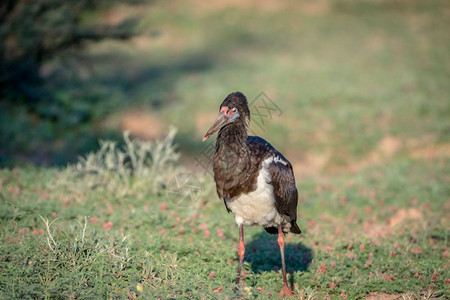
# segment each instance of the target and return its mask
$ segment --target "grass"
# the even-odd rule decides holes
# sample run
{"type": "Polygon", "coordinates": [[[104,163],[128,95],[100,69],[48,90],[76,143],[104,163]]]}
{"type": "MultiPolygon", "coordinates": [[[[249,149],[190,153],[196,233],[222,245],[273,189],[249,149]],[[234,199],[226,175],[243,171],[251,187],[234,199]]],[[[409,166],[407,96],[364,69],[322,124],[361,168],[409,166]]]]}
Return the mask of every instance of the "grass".
{"type": "MultiPolygon", "coordinates": [[[[129,175],[131,180],[118,180],[101,172],[79,174],[82,167],[65,169],[17,169],[1,171],[1,230],[0,261],[2,270],[0,294],[2,298],[136,298],[189,298],[236,297],[233,286],[237,262],[236,247],[238,234],[234,221],[215,194],[210,176],[191,183],[200,186],[203,194],[189,205],[179,205],[169,193],[174,186],[166,179],[167,186],[150,184],[160,176],[173,176],[184,170],[165,166],[165,174],[129,175]]],[[[406,159],[381,167],[370,167],[353,174],[344,174],[318,180],[307,179],[300,182],[301,196],[299,213],[303,236],[288,236],[287,264],[296,297],[300,299],[345,298],[352,299],[364,297],[370,293],[402,295],[416,300],[425,296],[449,298],[448,243],[448,188],[449,160],[444,158],[432,161],[406,159]]],[[[244,298],[270,298],[281,289],[279,250],[275,238],[259,228],[246,228],[246,248],[244,298]]],[[[144,170],[152,164],[146,162],[140,169],[144,170]]],[[[113,173],[116,168],[105,167],[113,173]]]]}
{"type": "MultiPolygon", "coordinates": [[[[405,299],[449,298],[449,179],[449,54],[447,1],[309,1],[257,2],[249,1],[227,4],[178,4],[159,1],[140,7],[142,35],[129,41],[93,44],[66,61],[56,59],[46,66],[47,86],[54,92],[56,101],[51,107],[38,107],[32,112],[18,103],[0,102],[0,165],[9,167],[0,170],[0,298],[232,298],[239,297],[232,288],[237,265],[236,247],[238,234],[234,220],[217,197],[210,174],[181,166],[193,165],[204,149],[200,139],[216,116],[219,103],[230,92],[240,90],[252,100],[263,91],[282,111],[266,119],[266,127],[255,126],[257,101],[253,108],[252,131],[270,141],[293,162],[300,194],[299,214],[302,236],[288,236],[287,264],[296,299],[353,299],[395,296],[405,299]],[[167,129],[174,124],[180,131],[164,143],[121,142],[124,115],[137,111],[167,129]],[[190,180],[191,188],[177,185],[182,178],[190,180]],[[115,142],[98,145],[97,140],[108,138],[115,142]],[[182,157],[173,152],[172,141],[182,157]]],[[[280,259],[275,237],[265,233],[261,227],[246,228],[246,253],[243,298],[273,298],[281,288],[280,259]]],[[[108,13],[110,17],[119,16],[123,7],[108,13]]]]}

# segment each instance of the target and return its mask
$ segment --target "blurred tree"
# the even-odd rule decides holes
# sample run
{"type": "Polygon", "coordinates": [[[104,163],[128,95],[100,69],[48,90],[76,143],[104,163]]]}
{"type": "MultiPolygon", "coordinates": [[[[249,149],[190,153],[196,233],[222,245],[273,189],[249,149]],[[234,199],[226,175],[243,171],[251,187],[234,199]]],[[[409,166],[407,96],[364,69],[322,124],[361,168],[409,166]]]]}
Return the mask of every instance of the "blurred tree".
{"type": "Polygon", "coordinates": [[[82,16],[88,11],[105,8],[119,1],[97,0],[1,0],[0,5],[0,99],[19,99],[29,104],[44,100],[51,100],[51,96],[45,94],[39,74],[40,67],[48,60],[54,58],[71,49],[81,47],[87,41],[96,41],[108,38],[117,39],[126,39],[134,35],[135,22],[131,20],[126,20],[115,26],[96,24],[88,24],[82,21],[82,16]]]}

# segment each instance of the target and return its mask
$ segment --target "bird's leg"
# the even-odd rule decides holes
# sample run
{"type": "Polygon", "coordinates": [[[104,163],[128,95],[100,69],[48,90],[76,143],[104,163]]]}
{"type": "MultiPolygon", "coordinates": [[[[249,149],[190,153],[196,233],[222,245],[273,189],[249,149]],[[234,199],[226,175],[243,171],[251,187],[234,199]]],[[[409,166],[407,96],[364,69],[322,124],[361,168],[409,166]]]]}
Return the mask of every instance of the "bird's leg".
{"type": "Polygon", "coordinates": [[[236,285],[239,285],[240,282],[242,265],[244,257],[245,252],[244,239],[244,235],[243,224],[240,224],[239,227],[239,242],[238,249],[239,263],[237,272],[236,285]]]}
{"type": "Polygon", "coordinates": [[[292,293],[289,287],[287,282],[286,271],[285,261],[284,248],[284,243],[285,245],[284,238],[284,233],[283,233],[281,225],[278,225],[278,242],[280,249],[282,264],[282,269],[283,283],[284,285],[282,290],[279,295],[286,296],[292,296],[292,293]]]}

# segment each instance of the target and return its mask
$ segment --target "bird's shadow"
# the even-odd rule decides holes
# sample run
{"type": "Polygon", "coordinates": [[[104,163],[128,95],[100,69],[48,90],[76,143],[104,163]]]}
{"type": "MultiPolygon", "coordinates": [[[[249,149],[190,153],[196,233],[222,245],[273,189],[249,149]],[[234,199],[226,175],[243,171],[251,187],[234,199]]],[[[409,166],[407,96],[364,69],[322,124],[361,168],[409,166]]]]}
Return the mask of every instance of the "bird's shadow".
{"type": "MultiPolygon", "coordinates": [[[[246,246],[245,261],[249,263],[253,272],[258,273],[266,271],[274,271],[281,270],[281,256],[277,239],[278,235],[269,234],[265,232],[261,232],[256,235],[246,246]]],[[[300,242],[295,242],[298,240],[298,236],[293,236],[291,240],[285,242],[285,253],[286,269],[288,273],[307,270],[313,258],[312,250],[300,242]]]]}

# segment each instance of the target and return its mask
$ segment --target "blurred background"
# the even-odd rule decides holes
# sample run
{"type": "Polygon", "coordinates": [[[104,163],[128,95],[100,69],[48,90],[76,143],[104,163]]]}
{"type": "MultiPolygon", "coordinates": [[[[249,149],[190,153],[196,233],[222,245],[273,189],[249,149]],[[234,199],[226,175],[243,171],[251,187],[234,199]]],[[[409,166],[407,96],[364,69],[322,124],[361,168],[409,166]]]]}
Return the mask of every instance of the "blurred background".
{"type": "MultiPolygon", "coordinates": [[[[297,299],[449,299],[450,127],[450,0],[253,0],[179,1],[141,0],[1,0],[0,5],[0,241],[0,298],[71,298],[183,299],[237,298],[230,284],[235,275],[237,234],[232,215],[226,215],[222,200],[217,199],[209,165],[214,147],[215,135],[202,144],[201,139],[217,117],[220,103],[230,92],[241,91],[248,97],[252,116],[251,134],[263,136],[293,163],[299,192],[298,221],[303,233],[300,237],[289,234],[286,255],[290,281],[297,299]],[[174,139],[178,153],[174,153],[172,126],[178,129],[174,139]],[[146,142],[130,141],[124,131],[146,142]]],[[[258,227],[246,228],[245,297],[270,298],[281,289],[277,241],[258,227]]]]}
{"type": "Polygon", "coordinates": [[[172,124],[179,129],[175,141],[182,154],[182,162],[189,165],[203,150],[201,138],[215,119],[221,102],[230,92],[241,91],[257,105],[266,98],[280,110],[272,115],[266,110],[265,127],[252,125],[252,131],[268,140],[289,158],[299,176],[313,176],[326,172],[356,171],[371,165],[387,163],[393,159],[431,159],[450,156],[450,48],[450,1],[390,0],[362,0],[273,1],[240,0],[207,2],[198,0],[178,1],[105,1],[5,0],[0,6],[0,167],[32,165],[43,166],[64,165],[76,161],[77,157],[98,148],[98,139],[121,139],[123,131],[128,130],[134,137],[151,140],[163,138],[172,124]]]}

